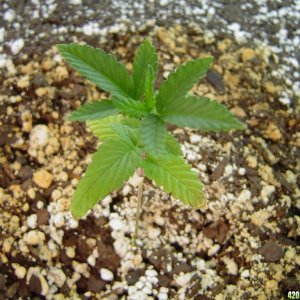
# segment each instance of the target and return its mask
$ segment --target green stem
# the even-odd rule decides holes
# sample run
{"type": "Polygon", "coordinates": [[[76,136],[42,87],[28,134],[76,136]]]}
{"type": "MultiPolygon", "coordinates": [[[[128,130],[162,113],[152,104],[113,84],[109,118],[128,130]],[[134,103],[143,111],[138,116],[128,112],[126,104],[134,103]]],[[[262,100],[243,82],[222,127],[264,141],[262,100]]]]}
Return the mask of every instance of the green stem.
{"type": "Polygon", "coordinates": [[[133,240],[134,238],[134,244],[136,244],[136,240],[138,237],[139,222],[141,209],[142,205],[142,201],[143,187],[143,180],[139,183],[138,188],[138,197],[137,204],[136,219],[135,230],[133,240]]]}

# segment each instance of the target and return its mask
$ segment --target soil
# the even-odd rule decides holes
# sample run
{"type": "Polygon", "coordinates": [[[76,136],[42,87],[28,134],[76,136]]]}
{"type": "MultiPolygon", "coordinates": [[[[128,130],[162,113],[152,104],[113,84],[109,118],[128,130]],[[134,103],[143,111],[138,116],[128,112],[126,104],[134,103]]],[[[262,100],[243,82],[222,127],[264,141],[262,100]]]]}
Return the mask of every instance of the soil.
{"type": "MultiPolygon", "coordinates": [[[[150,23],[142,28],[102,32],[72,32],[71,25],[81,25],[95,18],[95,13],[81,18],[70,8],[63,17],[64,7],[57,6],[44,25],[27,20],[23,28],[7,30],[7,40],[15,40],[20,32],[28,27],[37,32],[48,32],[49,38],[41,36],[37,45],[28,38],[20,53],[13,55],[8,45],[0,49],[5,61],[0,83],[0,299],[218,299],[286,299],[288,291],[299,291],[300,180],[299,95],[292,89],[298,77],[289,85],[283,76],[275,76],[281,70],[284,54],[275,52],[267,45],[240,41],[233,35],[222,32],[221,25],[216,24],[216,32],[213,36],[196,24],[171,25],[150,23]],[[114,53],[131,70],[133,57],[138,46],[145,37],[151,38],[160,56],[160,74],[157,85],[178,65],[194,58],[209,55],[215,57],[212,68],[204,79],[192,89],[194,94],[207,96],[226,105],[247,126],[247,130],[227,133],[204,133],[193,130],[168,127],[181,143],[186,158],[198,173],[204,183],[208,201],[205,209],[192,209],[173,199],[148,180],[145,184],[143,210],[140,223],[138,248],[131,243],[135,224],[136,188],[127,183],[121,191],[116,191],[99,203],[84,219],[74,220],[69,212],[71,197],[97,146],[97,141],[83,124],[66,122],[64,117],[83,103],[108,96],[69,68],[58,54],[54,44],[62,38],[53,34],[53,24],[68,28],[70,36],[63,41],[80,40],[114,53]]],[[[27,1],[11,1],[18,20],[23,20],[29,14],[27,1]]],[[[223,17],[252,28],[256,26],[239,14],[229,14],[223,17]]],[[[95,11],[106,9],[110,5],[108,1],[104,1],[95,11]]],[[[1,16],[8,10],[8,4],[3,2],[1,16]]],[[[113,28],[114,22],[107,18],[107,28],[113,28]]],[[[164,11],[164,1],[160,1],[162,14],[164,11]]],[[[289,20],[291,28],[298,22],[289,20]]],[[[88,8],[87,1],[82,1],[83,7],[88,8]]],[[[117,10],[116,15],[123,15],[117,10]]]]}

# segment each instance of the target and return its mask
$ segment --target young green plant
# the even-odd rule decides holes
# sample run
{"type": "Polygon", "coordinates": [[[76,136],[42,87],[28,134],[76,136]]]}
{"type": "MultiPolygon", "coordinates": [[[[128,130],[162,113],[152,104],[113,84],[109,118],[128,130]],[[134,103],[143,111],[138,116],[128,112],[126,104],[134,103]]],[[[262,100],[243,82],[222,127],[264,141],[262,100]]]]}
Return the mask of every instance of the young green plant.
{"type": "MultiPolygon", "coordinates": [[[[71,211],[74,217],[79,218],[83,216],[98,202],[114,190],[118,189],[138,170],[139,175],[146,176],[182,202],[195,207],[203,207],[205,203],[205,195],[197,175],[185,161],[178,141],[166,128],[166,123],[207,131],[228,131],[234,129],[243,129],[244,125],[240,122],[222,105],[205,97],[198,97],[188,94],[189,90],[201,79],[205,76],[212,63],[212,57],[197,58],[180,66],[162,82],[158,91],[154,91],[154,84],[156,80],[158,71],[158,57],[155,49],[149,40],[145,40],[138,49],[134,60],[131,74],[129,74],[124,65],[118,62],[112,54],[108,54],[101,49],[79,44],[61,44],[57,46],[61,54],[73,68],[103,90],[111,94],[111,98],[84,104],[68,116],[69,121],[86,121],[88,126],[96,137],[102,142],[93,156],[84,176],[78,184],[71,203],[71,211]]],[[[138,232],[138,223],[142,199],[142,182],[138,188],[138,199],[135,238],[138,232]]]]}

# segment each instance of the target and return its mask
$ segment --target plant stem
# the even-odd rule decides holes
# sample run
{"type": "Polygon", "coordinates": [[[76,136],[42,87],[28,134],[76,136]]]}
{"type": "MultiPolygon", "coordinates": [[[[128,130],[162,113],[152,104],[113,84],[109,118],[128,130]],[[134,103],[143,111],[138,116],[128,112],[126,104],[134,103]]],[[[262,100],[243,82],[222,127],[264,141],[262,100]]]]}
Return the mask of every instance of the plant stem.
{"type": "Polygon", "coordinates": [[[136,240],[138,237],[138,233],[139,223],[140,215],[142,204],[143,185],[143,180],[139,183],[138,188],[138,197],[137,204],[136,219],[135,230],[133,240],[134,238],[134,244],[136,244],[136,240]]]}

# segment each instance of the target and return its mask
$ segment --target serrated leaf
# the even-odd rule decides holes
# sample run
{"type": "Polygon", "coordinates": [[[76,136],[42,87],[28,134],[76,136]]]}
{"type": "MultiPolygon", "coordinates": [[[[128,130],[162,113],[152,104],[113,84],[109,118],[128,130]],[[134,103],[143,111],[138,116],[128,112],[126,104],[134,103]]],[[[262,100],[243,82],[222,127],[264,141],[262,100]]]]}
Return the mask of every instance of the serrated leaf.
{"type": "Polygon", "coordinates": [[[142,161],[142,165],[146,176],[155,181],[156,184],[163,187],[163,188],[167,193],[171,193],[173,197],[179,199],[186,204],[189,204],[195,207],[205,206],[205,196],[202,190],[202,184],[199,180],[197,174],[193,171],[192,171],[190,166],[186,164],[183,158],[172,156],[166,156],[164,157],[159,157],[155,158],[151,157],[147,157],[146,160],[142,161]]]}
{"type": "Polygon", "coordinates": [[[141,121],[139,119],[128,117],[127,117],[122,120],[122,124],[123,124],[135,129],[140,127],[141,121]]]}
{"type": "Polygon", "coordinates": [[[155,74],[153,69],[151,65],[148,65],[146,73],[145,84],[145,102],[146,106],[150,111],[155,105],[154,84],[155,78],[155,74]]]}
{"type": "Polygon", "coordinates": [[[70,121],[84,121],[98,119],[104,118],[118,113],[118,111],[110,100],[100,100],[102,101],[97,101],[89,103],[87,103],[81,106],[76,110],[71,113],[66,119],[70,121]]]}
{"type": "Polygon", "coordinates": [[[148,112],[144,102],[134,100],[130,98],[120,97],[114,97],[113,96],[112,101],[114,105],[119,111],[121,113],[128,115],[132,117],[137,117],[137,118],[145,116],[148,112]]]}
{"type": "Polygon", "coordinates": [[[177,138],[175,138],[172,134],[168,133],[166,136],[166,142],[165,140],[166,146],[166,151],[170,154],[172,154],[176,156],[183,156],[183,154],[181,150],[180,144],[178,142],[177,138]]]}
{"type": "Polygon", "coordinates": [[[133,82],[126,69],[125,66],[118,62],[113,55],[105,53],[102,49],[90,47],[86,45],[70,44],[61,44],[56,46],[61,54],[67,61],[74,68],[81,74],[105,91],[109,92],[114,96],[124,96],[129,97],[133,95],[133,82]]]}
{"type": "Polygon", "coordinates": [[[86,122],[88,126],[95,136],[102,141],[106,141],[110,138],[120,136],[126,136],[126,133],[135,140],[138,135],[138,130],[140,125],[140,121],[136,119],[128,117],[123,117],[121,114],[116,116],[111,116],[104,119],[99,119],[86,122]],[[122,128],[124,128],[125,132],[122,132],[122,128]],[[122,126],[128,127],[126,128],[122,126]]]}
{"type": "Polygon", "coordinates": [[[211,100],[205,97],[200,97],[188,96],[184,98],[176,100],[171,104],[166,107],[165,111],[161,114],[161,118],[170,123],[174,124],[178,126],[183,126],[202,130],[203,131],[215,131],[215,132],[232,130],[233,129],[241,129],[245,128],[243,124],[235,118],[233,114],[223,105],[215,101],[211,101],[211,100]]]}
{"type": "Polygon", "coordinates": [[[150,153],[157,155],[162,152],[165,148],[165,140],[167,131],[164,122],[157,116],[153,114],[150,114],[144,118],[141,123],[140,133],[141,141],[144,145],[145,149],[150,153]]]}
{"type": "Polygon", "coordinates": [[[124,119],[124,117],[120,115],[115,115],[117,116],[111,116],[104,119],[99,119],[95,120],[87,121],[87,125],[94,135],[100,139],[101,141],[105,141],[110,138],[112,137],[116,137],[117,135],[115,131],[110,126],[110,125],[115,124],[121,124],[124,119]]]}
{"type": "Polygon", "coordinates": [[[212,57],[207,57],[205,58],[200,58],[190,61],[183,65],[177,68],[175,72],[171,73],[165,81],[161,84],[158,95],[156,99],[156,107],[158,112],[165,112],[166,106],[171,105],[175,101],[183,98],[186,94],[193,86],[196,83],[202,78],[203,78],[210,67],[212,61],[212,57]]]}
{"type": "Polygon", "coordinates": [[[140,154],[138,149],[132,144],[130,140],[126,139],[113,138],[103,144],[92,157],[92,162],[88,167],[85,176],[80,181],[72,198],[71,207],[71,211],[74,217],[80,218],[86,214],[88,210],[92,208],[100,199],[102,199],[114,190],[118,189],[123,185],[124,181],[128,180],[140,163],[140,154]]]}
{"type": "Polygon", "coordinates": [[[154,73],[154,77],[155,79],[158,68],[158,58],[155,49],[149,40],[145,40],[138,49],[137,53],[134,60],[132,73],[132,77],[134,84],[134,88],[135,92],[134,99],[140,99],[144,95],[145,87],[146,73],[148,65],[152,66],[154,73]]]}
{"type": "Polygon", "coordinates": [[[136,146],[138,142],[138,130],[137,128],[133,128],[127,125],[122,122],[121,124],[111,124],[110,126],[115,133],[117,135],[121,138],[129,138],[136,146]]]}

